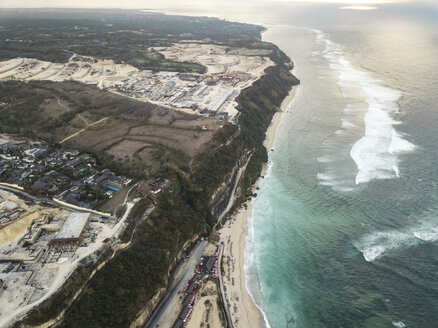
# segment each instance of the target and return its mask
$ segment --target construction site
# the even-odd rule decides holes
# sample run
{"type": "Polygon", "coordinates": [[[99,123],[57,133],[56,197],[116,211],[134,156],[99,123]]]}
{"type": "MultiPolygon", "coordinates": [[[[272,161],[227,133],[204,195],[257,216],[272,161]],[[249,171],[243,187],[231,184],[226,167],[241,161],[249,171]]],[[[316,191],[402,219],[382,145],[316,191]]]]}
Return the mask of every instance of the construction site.
{"type": "Polygon", "coordinates": [[[0,238],[0,326],[5,327],[58,290],[78,265],[81,260],[89,256],[106,245],[110,246],[117,236],[125,219],[126,215],[118,221],[114,218],[100,217],[92,213],[73,211],[61,208],[47,206],[32,200],[25,200],[10,192],[0,189],[0,211],[1,215],[0,238]]]}
{"type": "Polygon", "coordinates": [[[272,50],[260,49],[233,48],[205,43],[181,42],[169,47],[152,48],[148,49],[162,55],[167,59],[183,62],[194,62],[203,65],[206,69],[205,74],[184,73],[161,71],[140,70],[131,65],[122,63],[118,64],[111,60],[100,60],[90,57],[74,54],[67,63],[55,63],[28,58],[18,58],[0,62],[0,80],[48,80],[57,82],[72,80],[99,87],[115,93],[188,113],[193,113],[224,118],[233,121],[237,113],[235,98],[239,95],[240,91],[253,83],[263,75],[266,68],[274,64],[268,57],[272,50]]]}

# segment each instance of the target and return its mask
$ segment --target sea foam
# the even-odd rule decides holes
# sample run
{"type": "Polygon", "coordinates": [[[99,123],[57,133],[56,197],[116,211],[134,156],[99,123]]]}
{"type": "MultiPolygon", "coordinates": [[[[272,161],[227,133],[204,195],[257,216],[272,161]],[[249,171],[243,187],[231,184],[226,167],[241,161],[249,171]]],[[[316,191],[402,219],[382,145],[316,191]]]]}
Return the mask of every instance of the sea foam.
{"type": "MultiPolygon", "coordinates": [[[[248,217],[248,232],[245,239],[244,260],[245,288],[252,299],[255,305],[260,311],[262,314],[266,328],[271,328],[267,315],[263,308],[262,304],[264,299],[263,293],[263,289],[258,276],[258,272],[256,260],[256,251],[255,230],[254,223],[255,203],[254,199],[252,206],[251,214],[248,217]]],[[[266,179],[259,181],[259,186],[261,186],[272,173],[273,166],[273,162],[269,160],[265,175],[266,179]]]]}
{"type": "MultiPolygon", "coordinates": [[[[375,78],[368,72],[354,68],[346,58],[341,46],[328,39],[328,35],[318,30],[311,30],[316,36],[316,41],[320,48],[320,56],[315,52],[311,53],[313,58],[323,57],[327,60],[330,69],[337,72],[337,84],[342,95],[347,103],[344,109],[344,114],[341,119],[342,127],[333,134],[338,135],[352,135],[360,129],[365,130],[362,137],[354,143],[350,150],[350,155],[357,167],[358,171],[354,182],[358,184],[365,183],[375,179],[400,178],[399,161],[399,154],[414,151],[416,146],[406,139],[407,135],[401,133],[395,130],[395,126],[401,123],[396,117],[399,112],[399,100],[403,95],[402,91],[386,86],[381,80],[375,78]],[[365,112],[357,111],[358,115],[363,115],[364,128],[357,126],[350,121],[352,113],[360,105],[366,108],[365,112]]],[[[328,186],[329,182],[324,175],[319,175],[320,183],[328,186]]],[[[337,179],[331,179],[334,183],[337,179]]],[[[339,187],[338,181],[335,187],[339,187]]]]}
{"type": "Polygon", "coordinates": [[[419,225],[402,230],[393,230],[376,232],[365,236],[358,242],[354,245],[362,252],[365,261],[372,262],[382,257],[400,250],[419,245],[428,242],[434,242],[438,241],[438,229],[433,222],[425,222],[419,225]]]}

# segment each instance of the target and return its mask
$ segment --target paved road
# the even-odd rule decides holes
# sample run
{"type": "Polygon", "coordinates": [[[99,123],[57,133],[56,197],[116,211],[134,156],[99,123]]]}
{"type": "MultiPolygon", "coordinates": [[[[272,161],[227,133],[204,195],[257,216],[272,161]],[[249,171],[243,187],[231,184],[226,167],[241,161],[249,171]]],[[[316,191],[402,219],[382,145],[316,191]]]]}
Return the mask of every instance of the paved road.
{"type": "Polygon", "coordinates": [[[57,203],[48,198],[39,198],[27,192],[11,187],[6,186],[4,185],[0,185],[0,189],[8,191],[13,193],[18,194],[34,201],[44,202],[51,205],[55,207],[62,208],[71,211],[82,212],[89,213],[90,211],[86,209],[73,208],[68,206],[57,203]]]}
{"type": "Polygon", "coordinates": [[[158,322],[161,317],[164,313],[173,299],[182,288],[187,281],[193,276],[194,270],[205,250],[207,246],[207,241],[203,240],[192,250],[189,260],[182,263],[184,273],[177,281],[172,283],[173,285],[169,290],[164,298],[155,309],[152,315],[149,320],[143,328],[154,328],[158,322]]]}
{"type": "Polygon", "coordinates": [[[34,196],[24,191],[11,187],[3,185],[0,185],[0,189],[1,189],[15,193],[19,194],[26,197],[36,201],[46,201],[45,199],[41,199],[34,196]]]}
{"type": "Polygon", "coordinates": [[[218,259],[219,259],[218,264],[218,272],[219,278],[220,292],[222,300],[226,314],[228,323],[229,328],[234,328],[233,321],[229,311],[228,302],[225,295],[223,280],[221,269],[221,265],[223,254],[223,252],[225,245],[221,245],[220,253],[218,259]]]}

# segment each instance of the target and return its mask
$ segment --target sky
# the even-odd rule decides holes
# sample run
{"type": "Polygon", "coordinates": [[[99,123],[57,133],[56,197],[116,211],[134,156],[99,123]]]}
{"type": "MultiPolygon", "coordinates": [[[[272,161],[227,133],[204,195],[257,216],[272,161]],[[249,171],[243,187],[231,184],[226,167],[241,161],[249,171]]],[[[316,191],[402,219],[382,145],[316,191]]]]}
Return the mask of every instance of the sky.
{"type": "MultiPolygon", "coordinates": [[[[259,2],[293,2],[318,3],[338,3],[346,5],[381,4],[399,2],[415,2],[415,0],[158,0],[160,1],[154,0],[0,0],[0,7],[5,8],[25,8],[48,7],[55,8],[59,7],[92,8],[161,8],[172,5],[174,3],[180,5],[184,4],[205,6],[229,3],[234,3],[238,2],[242,4],[247,3],[253,5],[259,2]]],[[[433,2],[437,0],[430,0],[428,1],[420,1],[423,2],[433,2]]]]}

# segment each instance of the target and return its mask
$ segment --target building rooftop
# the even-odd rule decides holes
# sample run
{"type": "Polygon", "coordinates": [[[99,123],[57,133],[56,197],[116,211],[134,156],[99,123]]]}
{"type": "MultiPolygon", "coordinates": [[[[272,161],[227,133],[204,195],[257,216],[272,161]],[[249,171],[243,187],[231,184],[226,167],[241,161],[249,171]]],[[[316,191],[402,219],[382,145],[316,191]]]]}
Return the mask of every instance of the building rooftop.
{"type": "Polygon", "coordinates": [[[196,296],[193,294],[188,294],[184,299],[182,305],[183,303],[183,306],[193,305],[191,304],[193,303],[196,296]]]}
{"type": "Polygon", "coordinates": [[[182,311],[180,313],[178,317],[180,319],[184,322],[191,311],[190,307],[184,307],[182,311]]]}
{"type": "Polygon", "coordinates": [[[192,282],[194,281],[190,282],[186,290],[187,295],[188,294],[192,294],[196,288],[197,286],[196,282],[192,282]]]}
{"type": "Polygon", "coordinates": [[[178,318],[174,323],[172,326],[172,328],[178,328],[183,327],[183,323],[184,324],[182,320],[178,318]]]}
{"type": "Polygon", "coordinates": [[[209,273],[212,269],[216,261],[216,257],[212,256],[210,257],[206,257],[203,262],[203,264],[201,267],[201,271],[204,273],[209,273]]]}
{"type": "Polygon", "coordinates": [[[56,235],[55,239],[60,239],[79,238],[88,221],[91,214],[89,213],[74,212],[69,214],[60,230],[56,235]]]}

